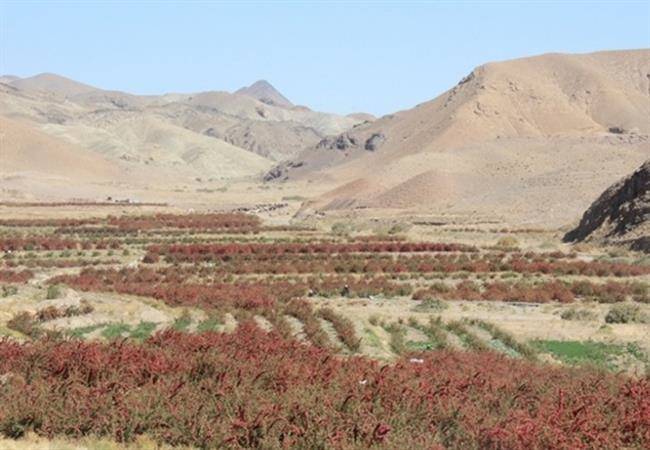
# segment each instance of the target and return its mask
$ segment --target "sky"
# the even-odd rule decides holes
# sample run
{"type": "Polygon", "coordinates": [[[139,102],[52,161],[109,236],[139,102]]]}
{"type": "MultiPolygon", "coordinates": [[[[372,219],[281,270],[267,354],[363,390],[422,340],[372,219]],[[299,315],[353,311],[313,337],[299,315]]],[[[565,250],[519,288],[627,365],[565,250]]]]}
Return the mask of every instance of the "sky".
{"type": "Polygon", "coordinates": [[[550,52],[582,53],[600,50],[650,48],[650,1],[574,2],[345,2],[108,2],[45,2],[0,0],[0,73],[24,77],[43,72],[51,72],[106,89],[145,94],[215,90],[231,91],[265,78],[293,102],[317,110],[340,113],[365,112],[381,115],[415,106],[446,91],[479,64],[550,52]]]}

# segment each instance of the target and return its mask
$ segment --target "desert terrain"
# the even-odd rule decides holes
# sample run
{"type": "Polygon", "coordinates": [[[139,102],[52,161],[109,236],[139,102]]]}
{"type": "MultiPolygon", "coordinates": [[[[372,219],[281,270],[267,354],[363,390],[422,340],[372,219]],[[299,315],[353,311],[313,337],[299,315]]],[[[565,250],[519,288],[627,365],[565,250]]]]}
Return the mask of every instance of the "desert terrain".
{"type": "Polygon", "coordinates": [[[409,109],[377,118],[368,114],[336,115],[296,105],[265,80],[232,92],[168,93],[148,96],[105,90],[53,74],[0,78],[0,405],[0,448],[93,448],[647,448],[650,410],[650,261],[647,248],[650,213],[650,49],[573,55],[551,54],[482,65],[438,97],[409,109]]]}

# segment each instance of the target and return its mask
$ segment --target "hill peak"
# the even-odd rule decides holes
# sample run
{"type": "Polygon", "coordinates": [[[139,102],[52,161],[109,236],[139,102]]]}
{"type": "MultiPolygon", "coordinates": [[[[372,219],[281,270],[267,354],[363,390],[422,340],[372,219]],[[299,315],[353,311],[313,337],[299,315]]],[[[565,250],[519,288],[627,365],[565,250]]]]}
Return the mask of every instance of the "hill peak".
{"type": "Polygon", "coordinates": [[[291,107],[294,105],[271,84],[267,80],[261,79],[250,85],[250,86],[241,88],[234,93],[238,94],[247,95],[265,103],[272,105],[284,107],[291,107]]]}
{"type": "Polygon", "coordinates": [[[100,90],[94,87],[71,79],[54,73],[41,73],[31,77],[16,79],[9,84],[19,89],[45,91],[52,92],[67,97],[100,90]]]}

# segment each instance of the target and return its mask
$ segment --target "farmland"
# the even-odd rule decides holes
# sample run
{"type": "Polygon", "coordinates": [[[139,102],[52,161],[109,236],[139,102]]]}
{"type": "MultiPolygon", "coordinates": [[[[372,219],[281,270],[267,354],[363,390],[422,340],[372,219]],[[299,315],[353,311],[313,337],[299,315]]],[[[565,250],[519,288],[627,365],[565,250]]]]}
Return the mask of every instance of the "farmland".
{"type": "Polygon", "coordinates": [[[543,231],[492,229],[477,225],[440,229],[341,230],[330,224],[273,224],[255,216],[241,213],[188,213],[127,211],[121,214],[66,214],[47,212],[70,206],[30,207],[46,212],[0,219],[0,405],[0,435],[19,440],[32,433],[49,439],[98,437],[129,444],[144,436],[161,445],[206,448],[645,448],[650,445],[650,386],[647,373],[650,350],[650,263],[636,253],[617,254],[544,244],[550,239],[543,231]]]}

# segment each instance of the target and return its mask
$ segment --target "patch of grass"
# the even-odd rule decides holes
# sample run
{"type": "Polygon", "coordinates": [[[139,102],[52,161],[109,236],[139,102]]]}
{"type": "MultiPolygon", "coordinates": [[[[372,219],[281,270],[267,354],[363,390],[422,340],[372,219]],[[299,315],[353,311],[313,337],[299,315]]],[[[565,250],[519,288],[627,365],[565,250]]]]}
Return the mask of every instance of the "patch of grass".
{"type": "Polygon", "coordinates": [[[205,320],[200,322],[197,326],[197,332],[218,331],[222,325],[222,324],[216,317],[210,317],[205,320]]]}
{"type": "Polygon", "coordinates": [[[97,324],[83,327],[78,327],[70,330],[66,333],[71,337],[76,338],[82,338],[86,335],[106,326],[103,323],[101,324],[97,324]]]}
{"type": "Polygon", "coordinates": [[[60,297],[61,295],[61,290],[59,286],[57,285],[49,285],[47,289],[46,295],[46,299],[56,299],[60,297]]]}
{"type": "Polygon", "coordinates": [[[131,330],[130,335],[131,338],[142,341],[146,339],[151,336],[157,325],[156,323],[152,322],[140,322],[136,327],[131,330]]]}
{"type": "Polygon", "coordinates": [[[379,348],[383,347],[380,339],[378,335],[371,329],[366,327],[365,329],[364,327],[364,334],[365,340],[369,346],[379,348]]]}
{"type": "Polygon", "coordinates": [[[175,330],[180,331],[186,331],[189,327],[190,326],[192,321],[191,316],[187,310],[184,310],[181,316],[177,318],[174,322],[172,326],[175,330]]]}
{"type": "Polygon", "coordinates": [[[612,362],[613,358],[629,352],[627,346],[590,341],[569,341],[547,340],[536,340],[531,343],[533,347],[541,351],[550,353],[562,362],[570,365],[589,364],[612,369],[615,368],[612,362]]]}
{"type": "Polygon", "coordinates": [[[433,342],[427,341],[407,341],[405,345],[409,351],[429,351],[438,349],[437,345],[433,342]]]}
{"type": "Polygon", "coordinates": [[[110,340],[122,337],[125,333],[129,333],[131,329],[129,325],[122,323],[114,323],[106,326],[104,330],[102,331],[101,335],[105,338],[110,340]]]}

